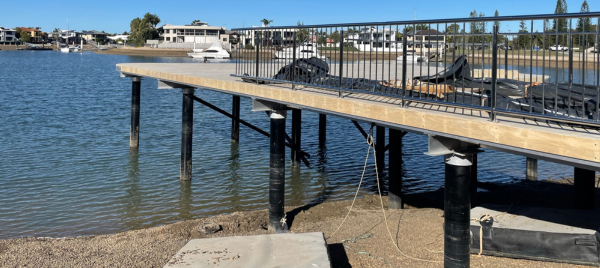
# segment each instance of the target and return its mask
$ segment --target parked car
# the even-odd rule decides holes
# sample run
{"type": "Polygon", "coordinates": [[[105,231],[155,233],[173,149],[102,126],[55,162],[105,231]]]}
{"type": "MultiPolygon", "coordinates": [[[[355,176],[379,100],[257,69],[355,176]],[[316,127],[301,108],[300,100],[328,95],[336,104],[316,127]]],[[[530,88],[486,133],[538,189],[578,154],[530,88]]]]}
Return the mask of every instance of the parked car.
{"type": "Polygon", "coordinates": [[[551,51],[567,51],[569,50],[568,47],[566,47],[559,45],[553,45],[555,46],[550,46],[549,49],[551,51]]]}
{"type": "Polygon", "coordinates": [[[499,49],[504,50],[513,50],[513,47],[509,45],[510,46],[505,46],[503,45],[499,47],[499,49]]]}

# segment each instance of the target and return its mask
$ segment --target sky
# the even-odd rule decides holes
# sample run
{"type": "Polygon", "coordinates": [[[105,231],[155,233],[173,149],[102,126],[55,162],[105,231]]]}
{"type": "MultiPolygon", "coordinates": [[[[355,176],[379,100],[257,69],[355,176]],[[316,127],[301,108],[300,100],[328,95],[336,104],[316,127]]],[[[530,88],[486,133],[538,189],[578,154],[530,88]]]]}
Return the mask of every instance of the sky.
{"type": "MultiPolygon", "coordinates": [[[[501,16],[516,15],[545,14],[555,13],[556,0],[510,0],[496,1],[480,0],[444,1],[438,0],[416,1],[380,1],[348,0],[260,1],[191,1],[187,0],[169,1],[148,0],[142,1],[119,1],[111,0],[70,2],[66,5],[64,1],[44,0],[13,1],[7,0],[0,0],[0,26],[12,28],[19,26],[25,27],[34,26],[42,27],[42,31],[52,31],[56,28],[66,29],[69,19],[69,29],[80,30],[96,30],[111,33],[120,33],[130,30],[129,25],[132,19],[143,16],[147,12],[158,15],[161,20],[160,25],[167,23],[175,25],[186,25],[197,19],[207,22],[213,26],[222,26],[227,28],[260,26],[260,20],[265,18],[273,21],[272,26],[289,26],[301,21],[306,25],[337,23],[397,21],[414,20],[416,10],[417,19],[443,19],[468,17],[471,11],[483,12],[487,16],[493,16],[496,9],[501,16]]],[[[567,0],[568,12],[579,12],[583,0],[567,0]]],[[[518,23],[503,22],[500,32],[513,31],[518,31],[518,23]]],[[[590,11],[600,11],[599,1],[589,0],[590,11]]]]}

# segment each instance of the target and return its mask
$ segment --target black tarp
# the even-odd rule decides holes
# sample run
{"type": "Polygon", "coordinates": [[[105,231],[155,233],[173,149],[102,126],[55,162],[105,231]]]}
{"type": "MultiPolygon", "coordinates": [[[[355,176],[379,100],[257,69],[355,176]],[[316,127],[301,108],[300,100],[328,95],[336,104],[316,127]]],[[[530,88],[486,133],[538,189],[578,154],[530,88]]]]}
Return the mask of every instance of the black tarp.
{"type": "MultiPolygon", "coordinates": [[[[439,84],[444,83],[452,86],[458,90],[462,88],[487,89],[491,90],[492,83],[491,82],[491,78],[475,78],[471,77],[469,64],[466,55],[463,55],[456,59],[453,65],[446,69],[434,75],[426,76],[417,76],[412,79],[420,81],[439,84]]],[[[507,96],[523,96],[525,95],[527,84],[529,83],[510,79],[498,79],[497,80],[496,93],[507,96]]]]}

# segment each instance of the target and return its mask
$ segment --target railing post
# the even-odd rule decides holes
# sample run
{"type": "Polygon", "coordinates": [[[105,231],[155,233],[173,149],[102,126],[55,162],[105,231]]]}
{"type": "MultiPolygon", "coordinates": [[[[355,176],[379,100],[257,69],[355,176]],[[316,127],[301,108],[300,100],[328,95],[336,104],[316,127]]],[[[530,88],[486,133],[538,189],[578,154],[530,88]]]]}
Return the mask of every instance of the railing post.
{"type": "Polygon", "coordinates": [[[573,82],[573,37],[571,36],[569,36],[569,45],[568,64],[568,80],[569,84],[572,84],[573,82]]]}
{"type": "Polygon", "coordinates": [[[293,53],[292,72],[291,79],[292,81],[292,90],[295,90],[295,79],[296,55],[296,32],[294,32],[293,35],[293,53]]]}
{"type": "Polygon", "coordinates": [[[256,52],[256,60],[255,75],[257,79],[256,79],[255,83],[258,84],[259,70],[259,56],[260,44],[261,40],[258,35],[259,35],[259,31],[255,32],[255,36],[256,44],[255,48],[256,52]]]}
{"type": "Polygon", "coordinates": [[[504,68],[505,72],[504,77],[506,80],[508,77],[508,46],[509,48],[508,41],[508,37],[505,37],[505,43],[504,64],[504,68]]]}
{"type": "Polygon", "coordinates": [[[407,46],[407,38],[406,33],[407,35],[406,25],[403,30],[402,45],[402,60],[403,58],[402,65],[402,88],[401,103],[401,107],[405,107],[404,95],[405,95],[407,85],[406,81],[407,77],[407,72],[406,68],[407,64],[407,58],[406,54],[407,46]]]}
{"type": "Polygon", "coordinates": [[[340,49],[340,53],[339,72],[339,85],[338,96],[341,97],[341,89],[343,85],[343,29],[341,29],[340,32],[340,45],[339,43],[340,49]]]}
{"type": "Polygon", "coordinates": [[[496,24],[493,26],[492,55],[492,73],[491,92],[491,96],[489,97],[490,109],[489,120],[493,122],[497,121],[495,112],[496,104],[496,100],[497,66],[497,56],[498,52],[497,41],[498,31],[498,27],[496,24]]]}

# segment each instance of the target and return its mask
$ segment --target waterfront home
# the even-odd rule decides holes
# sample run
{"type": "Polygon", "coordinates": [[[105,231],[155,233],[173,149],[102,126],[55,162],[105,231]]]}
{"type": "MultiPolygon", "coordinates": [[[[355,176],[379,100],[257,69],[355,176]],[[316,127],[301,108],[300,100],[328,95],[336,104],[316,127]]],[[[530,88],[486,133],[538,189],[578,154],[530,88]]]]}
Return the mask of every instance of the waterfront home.
{"type": "Polygon", "coordinates": [[[446,37],[445,37],[444,33],[438,31],[434,29],[428,29],[426,30],[422,30],[412,31],[407,34],[407,44],[409,48],[418,52],[419,53],[443,53],[444,50],[446,37]]]}
{"type": "Polygon", "coordinates": [[[60,34],[60,38],[66,40],[68,37],[68,42],[71,43],[76,42],[74,43],[79,43],[81,40],[81,33],[74,30],[61,30],[60,34]]]}
{"type": "Polygon", "coordinates": [[[161,27],[163,32],[162,35],[163,39],[163,43],[213,43],[217,41],[221,41],[224,43],[229,43],[229,34],[225,33],[226,28],[218,26],[210,26],[204,22],[193,25],[175,25],[167,24],[161,27]]]}
{"type": "Polygon", "coordinates": [[[15,30],[7,28],[0,26],[0,42],[4,43],[2,44],[8,43],[12,43],[17,41],[15,36],[16,32],[15,30]]]}
{"type": "MultiPolygon", "coordinates": [[[[241,41],[242,41],[243,45],[250,45],[255,46],[257,42],[255,38],[260,37],[255,34],[257,33],[261,34],[260,35],[261,41],[263,46],[290,46],[293,44],[293,40],[294,32],[298,32],[298,29],[266,29],[261,31],[249,31],[245,33],[241,33],[243,37],[241,41]]],[[[262,26],[252,26],[255,27],[265,27],[264,25],[262,26]]],[[[299,40],[302,41],[309,41],[307,40],[299,40]]]]}
{"type": "Polygon", "coordinates": [[[362,28],[358,30],[353,29],[348,31],[347,37],[345,39],[345,43],[352,43],[354,47],[358,48],[361,51],[369,51],[380,52],[395,51],[397,45],[399,50],[401,47],[397,37],[397,30],[388,28],[368,27],[366,28],[362,28]]]}
{"type": "Polygon", "coordinates": [[[28,28],[24,27],[20,27],[22,33],[23,32],[28,33],[30,37],[30,42],[39,42],[43,41],[43,32],[37,29],[28,28]]]}
{"type": "Polygon", "coordinates": [[[81,38],[87,42],[94,41],[102,41],[106,40],[107,36],[107,34],[105,33],[93,30],[89,31],[85,31],[81,32],[81,38]]]}

